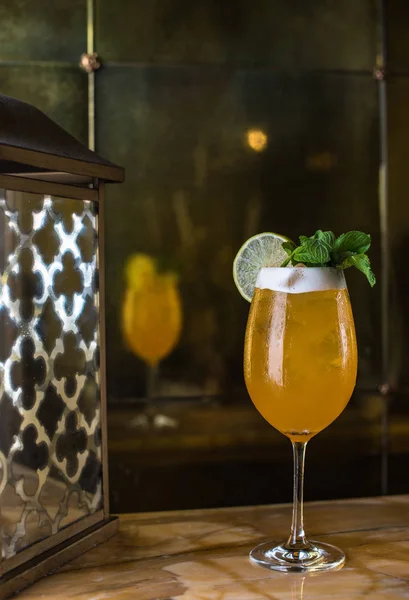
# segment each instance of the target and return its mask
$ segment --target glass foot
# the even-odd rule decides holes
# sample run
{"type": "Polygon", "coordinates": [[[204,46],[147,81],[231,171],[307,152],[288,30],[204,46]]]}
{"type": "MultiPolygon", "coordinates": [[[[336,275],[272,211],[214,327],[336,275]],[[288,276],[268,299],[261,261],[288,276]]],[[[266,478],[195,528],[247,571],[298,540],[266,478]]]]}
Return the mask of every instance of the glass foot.
{"type": "Polygon", "coordinates": [[[325,543],[310,541],[308,547],[299,549],[286,547],[286,544],[275,546],[270,542],[263,543],[254,548],[250,553],[250,559],[253,563],[266,568],[286,572],[313,572],[324,571],[341,568],[345,561],[345,555],[343,551],[336,547],[325,543]]]}
{"type": "Polygon", "coordinates": [[[147,430],[174,429],[178,428],[180,422],[171,417],[161,414],[151,414],[146,413],[139,415],[130,421],[130,425],[135,428],[147,430]]]}

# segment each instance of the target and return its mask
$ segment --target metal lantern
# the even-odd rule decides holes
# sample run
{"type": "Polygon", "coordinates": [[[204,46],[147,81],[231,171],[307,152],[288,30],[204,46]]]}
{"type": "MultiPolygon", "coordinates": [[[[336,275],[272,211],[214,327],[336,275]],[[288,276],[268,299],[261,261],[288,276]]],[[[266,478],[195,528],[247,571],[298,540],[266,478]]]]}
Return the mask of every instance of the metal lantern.
{"type": "Polygon", "coordinates": [[[104,182],[123,181],[123,169],[101,158],[80,143],[38,110],[23,102],[0,95],[0,468],[0,521],[1,531],[0,598],[12,593],[111,535],[116,529],[116,520],[109,517],[106,411],[104,316],[104,182]]]}

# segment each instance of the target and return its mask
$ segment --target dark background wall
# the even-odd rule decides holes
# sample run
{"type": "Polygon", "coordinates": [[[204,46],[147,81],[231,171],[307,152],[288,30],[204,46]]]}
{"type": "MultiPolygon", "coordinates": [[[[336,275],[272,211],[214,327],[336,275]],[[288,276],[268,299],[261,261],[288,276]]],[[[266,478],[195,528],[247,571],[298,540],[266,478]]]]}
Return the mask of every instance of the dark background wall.
{"type": "MultiPolygon", "coordinates": [[[[243,394],[241,370],[243,334],[248,307],[238,296],[231,277],[231,263],[243,240],[261,230],[282,231],[293,237],[320,227],[342,231],[350,226],[370,231],[374,238],[373,262],[379,273],[379,215],[378,206],[379,126],[378,88],[372,76],[377,50],[377,13],[374,2],[337,2],[289,3],[269,0],[225,2],[191,1],[98,3],[95,45],[106,66],[96,75],[97,149],[126,167],[127,179],[124,186],[110,189],[108,279],[113,284],[108,296],[110,391],[113,396],[143,394],[144,366],[124,350],[118,319],[124,277],[120,267],[131,252],[142,250],[159,257],[170,257],[179,268],[185,327],[178,349],[161,364],[162,377],[172,381],[178,393],[194,388],[198,394],[214,391],[224,394],[243,394]],[[255,153],[247,143],[246,132],[253,129],[264,131],[269,141],[266,150],[255,153]]],[[[350,281],[360,340],[360,382],[364,387],[375,384],[379,375],[379,288],[372,293],[361,279],[352,274],[350,281]]]]}
{"type": "Polygon", "coordinates": [[[311,496],[322,497],[379,493],[386,485],[385,403],[378,394],[378,385],[392,382],[396,389],[388,404],[391,435],[389,489],[400,491],[399,462],[408,450],[404,444],[408,353],[406,303],[409,279],[406,274],[409,222],[406,189],[409,74],[408,5],[402,0],[389,1],[386,13],[375,0],[345,1],[221,0],[96,0],[93,18],[85,0],[59,0],[50,11],[46,0],[0,0],[0,91],[35,104],[85,143],[94,126],[97,152],[126,168],[126,183],[107,189],[107,345],[114,508],[121,510],[246,503],[288,499],[291,456],[285,442],[266,429],[247,399],[242,378],[242,345],[248,306],[238,295],[231,278],[231,263],[238,248],[248,236],[263,230],[280,231],[292,237],[327,228],[339,233],[357,227],[373,235],[372,261],[380,284],[372,291],[359,273],[347,273],[359,340],[359,374],[357,391],[343,418],[312,449],[311,496]],[[144,252],[173,265],[178,270],[184,327],[178,347],[161,363],[161,395],[180,399],[161,403],[178,427],[149,432],[126,427],[139,412],[137,399],[145,394],[146,365],[126,349],[120,327],[125,261],[134,252],[144,252]],[[79,66],[80,55],[87,50],[87,17],[95,35],[95,48],[103,65],[95,74],[95,96],[89,96],[88,77],[79,66]],[[323,455],[334,458],[345,475],[322,487],[323,455]],[[268,143],[260,153],[248,146],[248,131],[263,131],[268,143]],[[281,485],[261,481],[266,470],[275,474],[281,485]],[[374,71],[386,57],[386,79],[374,71]],[[89,102],[95,101],[95,118],[89,119],[89,102]],[[346,437],[352,440],[348,448],[341,446],[346,437]],[[122,490],[125,479],[132,493],[122,490]],[[244,492],[242,481],[250,482],[244,492]]]}

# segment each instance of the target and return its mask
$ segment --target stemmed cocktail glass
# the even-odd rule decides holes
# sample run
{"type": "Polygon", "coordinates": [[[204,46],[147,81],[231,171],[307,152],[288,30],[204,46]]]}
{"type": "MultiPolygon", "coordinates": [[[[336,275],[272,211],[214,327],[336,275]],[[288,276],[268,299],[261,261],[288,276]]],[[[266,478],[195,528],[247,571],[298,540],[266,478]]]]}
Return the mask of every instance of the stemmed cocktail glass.
{"type": "Polygon", "coordinates": [[[277,544],[266,542],[251,550],[250,557],[253,562],[278,571],[323,571],[339,567],[344,563],[345,555],[341,550],[329,544],[307,540],[303,520],[303,483],[305,450],[308,441],[332,422],[343,411],[354,389],[357,370],[357,350],[353,317],[343,269],[329,268],[286,267],[282,268],[262,268],[259,273],[247,323],[244,366],[247,389],[256,408],[269,423],[289,438],[293,446],[294,464],[294,491],[291,533],[287,540],[277,544]]]}

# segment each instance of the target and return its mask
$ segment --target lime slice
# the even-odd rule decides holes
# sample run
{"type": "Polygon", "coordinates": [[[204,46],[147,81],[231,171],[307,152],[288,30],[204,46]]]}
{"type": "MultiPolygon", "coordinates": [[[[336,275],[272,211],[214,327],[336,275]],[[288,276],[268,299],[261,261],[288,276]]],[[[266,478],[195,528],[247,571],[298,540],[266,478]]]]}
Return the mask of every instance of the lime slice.
{"type": "Polygon", "coordinates": [[[289,238],[278,234],[266,232],[258,234],[248,239],[240,249],[235,258],[233,265],[233,275],[234,281],[241,295],[250,303],[253,295],[258,273],[262,267],[279,267],[285,260],[288,256],[282,246],[283,242],[289,241],[289,238]]]}

